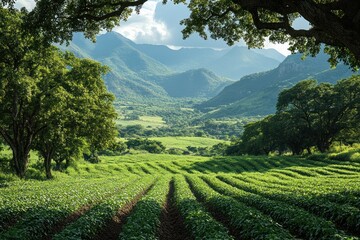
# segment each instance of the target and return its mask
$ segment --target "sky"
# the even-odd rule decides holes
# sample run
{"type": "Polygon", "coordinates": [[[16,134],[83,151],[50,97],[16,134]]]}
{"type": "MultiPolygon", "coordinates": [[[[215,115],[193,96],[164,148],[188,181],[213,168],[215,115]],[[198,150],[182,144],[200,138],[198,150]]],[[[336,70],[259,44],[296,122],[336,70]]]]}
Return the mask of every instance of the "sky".
{"type": "MultiPolygon", "coordinates": [[[[186,6],[182,4],[175,5],[170,0],[165,6],[158,0],[150,0],[144,4],[139,15],[134,13],[126,22],[121,22],[119,27],[114,28],[113,31],[119,32],[119,33],[137,43],[160,44],[176,48],[183,47],[200,47],[223,48],[228,47],[224,41],[220,40],[214,40],[209,38],[205,40],[199,37],[197,33],[192,34],[188,39],[183,40],[181,31],[184,27],[179,24],[181,20],[188,17],[190,13],[186,6]]],[[[284,55],[289,55],[290,51],[287,50],[288,46],[287,44],[282,44],[284,45],[269,43],[268,40],[265,44],[265,48],[273,48],[275,49],[284,55]]],[[[34,0],[19,0],[15,2],[17,7],[25,7],[30,10],[34,5],[34,0]]],[[[296,23],[296,28],[307,28],[308,26],[305,20],[296,23]]],[[[242,41],[236,44],[239,45],[245,45],[242,41]]]]}

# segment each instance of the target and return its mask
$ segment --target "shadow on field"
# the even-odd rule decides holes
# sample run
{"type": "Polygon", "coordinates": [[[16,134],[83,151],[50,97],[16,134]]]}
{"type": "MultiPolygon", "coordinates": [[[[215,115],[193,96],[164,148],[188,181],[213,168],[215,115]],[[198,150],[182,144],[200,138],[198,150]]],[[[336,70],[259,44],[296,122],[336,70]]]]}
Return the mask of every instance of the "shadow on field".
{"type": "Polygon", "coordinates": [[[329,165],[340,164],[344,164],[344,162],[322,158],[323,159],[311,159],[298,157],[288,156],[277,157],[255,156],[246,156],[232,157],[215,157],[207,161],[196,162],[181,168],[186,171],[193,170],[198,171],[204,173],[232,173],[255,172],[266,172],[270,170],[277,169],[282,169],[290,167],[304,167],[302,168],[324,167],[329,165]]]}

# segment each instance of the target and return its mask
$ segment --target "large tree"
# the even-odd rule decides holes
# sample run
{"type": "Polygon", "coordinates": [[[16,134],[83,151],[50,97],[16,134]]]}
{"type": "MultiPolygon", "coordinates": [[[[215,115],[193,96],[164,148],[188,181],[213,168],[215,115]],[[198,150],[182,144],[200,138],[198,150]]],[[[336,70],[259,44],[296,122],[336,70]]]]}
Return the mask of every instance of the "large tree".
{"type": "Polygon", "coordinates": [[[47,177],[51,179],[51,160],[55,160],[58,167],[60,162],[71,158],[78,157],[86,147],[94,151],[107,147],[115,139],[116,133],[115,122],[116,114],[113,105],[114,96],[108,92],[102,79],[102,75],[107,72],[107,68],[94,61],[85,59],[80,59],[69,53],[65,53],[64,58],[69,69],[61,80],[56,88],[52,90],[53,94],[49,94],[43,104],[44,111],[41,118],[42,124],[47,126],[37,135],[35,149],[39,151],[43,159],[47,177]]]}
{"type": "Polygon", "coordinates": [[[294,127],[301,129],[302,134],[301,139],[310,139],[317,148],[322,152],[327,151],[333,142],[338,137],[341,132],[348,132],[357,129],[359,116],[360,94],[360,76],[353,76],[351,78],[339,81],[336,85],[325,83],[317,84],[315,80],[307,80],[300,82],[290,89],[282,91],[279,95],[277,106],[278,113],[286,113],[290,115],[290,118],[296,120],[294,127]]]}
{"type": "MultiPolygon", "coordinates": [[[[352,0],[225,0],[174,0],[175,3],[187,3],[192,15],[182,21],[185,26],[183,33],[186,38],[193,32],[197,32],[206,39],[208,29],[211,37],[216,39],[221,38],[231,44],[242,39],[251,47],[261,47],[267,37],[273,42],[280,43],[289,42],[292,51],[299,51],[309,55],[319,53],[322,43],[326,45],[325,51],[331,55],[330,62],[335,65],[338,60],[342,60],[354,67],[360,66],[360,2],[352,0]],[[310,29],[294,29],[293,21],[302,17],[310,23],[310,29]]],[[[71,40],[73,32],[83,31],[87,36],[92,38],[102,29],[109,30],[120,23],[120,20],[126,20],[134,8],[138,13],[142,5],[148,0],[64,0],[56,1],[38,0],[35,7],[28,16],[29,29],[33,31],[40,30],[53,41],[71,40]]],[[[11,7],[16,0],[1,0],[2,5],[11,7]]]]}
{"type": "Polygon", "coordinates": [[[111,138],[115,136],[114,125],[115,112],[112,105],[113,95],[108,93],[101,77],[108,69],[91,60],[79,59],[68,53],[63,53],[55,47],[47,45],[42,35],[30,34],[23,23],[24,14],[4,8],[0,8],[0,74],[0,135],[10,147],[13,153],[11,164],[19,177],[24,177],[29,160],[29,152],[36,146],[45,160],[45,166],[49,171],[50,161],[55,152],[57,147],[61,148],[66,144],[73,144],[75,140],[71,140],[71,136],[83,137],[89,145],[98,148],[105,146],[111,138]],[[34,145],[35,141],[41,140],[39,144],[34,145]]]}

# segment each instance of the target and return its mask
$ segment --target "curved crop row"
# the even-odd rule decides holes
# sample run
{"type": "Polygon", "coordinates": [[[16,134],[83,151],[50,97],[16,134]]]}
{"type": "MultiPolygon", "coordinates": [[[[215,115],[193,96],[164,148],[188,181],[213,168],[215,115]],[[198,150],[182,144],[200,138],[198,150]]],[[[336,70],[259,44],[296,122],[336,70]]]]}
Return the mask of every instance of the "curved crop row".
{"type": "Polygon", "coordinates": [[[47,189],[47,188],[35,190],[32,195],[27,195],[28,201],[23,202],[22,197],[17,201],[12,202],[12,205],[8,205],[2,206],[2,219],[11,217],[14,211],[18,211],[26,204],[26,208],[22,209],[23,212],[18,212],[19,220],[14,226],[7,231],[0,234],[0,239],[25,239],[38,238],[44,235],[59,222],[78,209],[83,206],[95,203],[100,201],[105,197],[114,194],[131,181],[135,180],[135,178],[130,178],[120,184],[113,181],[99,181],[99,183],[93,182],[85,184],[77,184],[73,182],[54,188],[47,189]]]}
{"type": "Polygon", "coordinates": [[[360,224],[360,211],[359,209],[348,204],[337,204],[330,201],[328,199],[326,196],[314,196],[306,193],[300,194],[293,193],[293,194],[285,193],[281,192],[281,189],[274,188],[270,189],[262,186],[258,184],[251,184],[228,177],[220,177],[230,184],[234,186],[269,198],[299,206],[308,210],[312,212],[317,215],[324,217],[349,230],[355,232],[359,232],[360,224]]]}
{"type": "Polygon", "coordinates": [[[121,235],[120,233],[119,239],[125,239],[123,240],[132,239],[140,239],[153,240],[157,239],[157,231],[160,225],[160,217],[163,205],[165,204],[166,198],[169,188],[169,177],[164,177],[156,183],[152,189],[136,204],[133,211],[126,221],[125,225],[123,225],[121,235]]]}
{"type": "Polygon", "coordinates": [[[95,206],[89,211],[84,215],[77,220],[66,227],[63,231],[56,235],[55,235],[53,239],[63,240],[66,239],[87,239],[95,235],[98,231],[104,227],[111,218],[115,215],[118,210],[133,199],[139,194],[143,192],[152,185],[154,181],[152,177],[144,177],[139,181],[134,184],[130,185],[125,188],[119,193],[107,199],[103,202],[95,206]]]}
{"type": "Polygon", "coordinates": [[[268,176],[264,176],[254,175],[250,176],[238,175],[233,177],[246,182],[252,183],[247,187],[251,187],[253,190],[253,183],[256,186],[266,188],[270,191],[274,193],[275,192],[279,194],[290,194],[294,196],[302,196],[307,195],[315,198],[319,198],[320,202],[329,201],[340,204],[348,204],[355,207],[360,208],[360,200],[359,196],[360,190],[360,178],[352,181],[342,179],[334,178],[323,178],[311,179],[311,181],[306,181],[306,179],[299,181],[285,181],[275,180],[268,176]]]}
{"type": "Polygon", "coordinates": [[[242,203],[230,197],[221,195],[208,186],[205,182],[196,177],[187,177],[193,189],[200,197],[210,209],[224,217],[233,230],[234,228],[241,239],[270,239],[274,240],[276,239],[280,240],[291,239],[295,238],[287,231],[269,217],[263,214],[257,210],[249,207],[242,203]]]}
{"type": "Polygon", "coordinates": [[[228,233],[227,229],[221,224],[212,218],[208,212],[204,208],[200,203],[198,203],[195,197],[190,190],[188,185],[183,176],[175,176],[175,180],[174,185],[175,189],[174,194],[174,200],[175,204],[184,220],[185,227],[191,234],[194,239],[217,239],[228,240],[233,239],[228,233]]]}
{"type": "Polygon", "coordinates": [[[346,236],[331,223],[313,215],[306,211],[300,208],[277,201],[271,200],[255,194],[241,190],[219,180],[219,179],[207,177],[202,177],[212,188],[221,193],[231,196],[240,201],[248,205],[256,208],[268,215],[288,229],[291,232],[301,237],[308,239],[351,239],[346,236]]]}

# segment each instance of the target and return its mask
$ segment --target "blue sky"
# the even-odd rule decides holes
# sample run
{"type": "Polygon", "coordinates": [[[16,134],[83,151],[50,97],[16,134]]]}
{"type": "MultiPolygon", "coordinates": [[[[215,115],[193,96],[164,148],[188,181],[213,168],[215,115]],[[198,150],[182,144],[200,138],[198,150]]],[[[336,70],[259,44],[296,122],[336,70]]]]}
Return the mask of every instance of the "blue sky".
{"type": "MultiPolygon", "coordinates": [[[[223,48],[227,47],[226,43],[221,40],[216,41],[212,39],[204,40],[195,33],[187,39],[183,41],[181,31],[183,27],[178,23],[183,19],[189,16],[189,12],[186,6],[182,4],[175,5],[170,1],[164,6],[161,1],[155,0],[150,0],[144,4],[139,15],[134,14],[125,22],[121,22],[120,26],[115,28],[114,30],[137,43],[161,44],[176,47],[202,47],[223,48]]],[[[287,49],[288,45],[282,45],[265,42],[265,48],[273,48],[285,55],[291,54],[287,49]]],[[[30,10],[34,5],[34,0],[18,0],[16,3],[18,7],[24,6],[30,10]]],[[[306,21],[299,21],[295,24],[297,28],[307,28],[308,26],[306,21]]],[[[244,45],[241,41],[238,45],[244,45]]]]}

